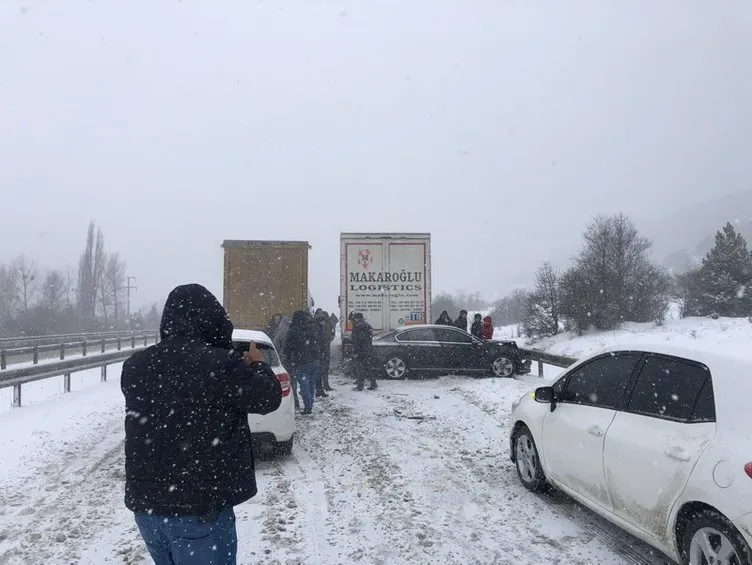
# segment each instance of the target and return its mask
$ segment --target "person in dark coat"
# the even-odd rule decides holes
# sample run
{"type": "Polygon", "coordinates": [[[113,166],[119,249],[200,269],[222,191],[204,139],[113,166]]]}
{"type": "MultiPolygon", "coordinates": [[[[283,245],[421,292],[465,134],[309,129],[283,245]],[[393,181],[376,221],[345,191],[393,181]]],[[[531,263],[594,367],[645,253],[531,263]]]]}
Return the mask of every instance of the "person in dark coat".
{"type": "Polygon", "coordinates": [[[453,324],[451,319],[447,311],[446,310],[441,313],[440,317],[436,320],[435,325],[441,325],[452,326],[453,324]]]}
{"type": "Polygon", "coordinates": [[[363,391],[366,376],[369,376],[370,381],[369,390],[377,390],[376,374],[373,370],[373,341],[372,343],[373,332],[372,327],[366,322],[362,313],[356,313],[353,318],[352,340],[356,375],[356,384],[355,391],[363,391]]]}
{"type": "Polygon", "coordinates": [[[474,317],[473,323],[471,327],[471,334],[479,339],[483,339],[482,328],[482,316],[480,313],[476,313],[474,317]]]}
{"type": "Polygon", "coordinates": [[[316,380],[320,370],[321,354],[321,344],[323,337],[320,325],[306,311],[298,311],[293,314],[285,346],[285,353],[288,364],[288,368],[293,374],[300,388],[303,402],[303,409],[302,414],[311,415],[312,411],[316,388],[316,380]]]}
{"type": "Polygon", "coordinates": [[[329,376],[331,356],[331,344],[334,338],[334,328],[331,323],[331,318],[327,312],[321,310],[313,317],[320,325],[322,330],[321,355],[321,359],[319,375],[316,386],[316,396],[327,397],[327,392],[333,390],[329,382],[329,376]]]}
{"type": "MultiPolygon", "coordinates": [[[[286,359],[285,350],[290,325],[292,320],[291,316],[284,316],[281,320],[273,342],[281,361],[282,364],[286,369],[289,364],[286,359]]],[[[290,370],[289,374],[291,382],[291,388],[295,409],[300,409],[300,400],[299,400],[297,383],[292,372],[290,370]]]]}
{"type": "Polygon", "coordinates": [[[281,321],[283,317],[281,313],[276,313],[271,319],[266,326],[264,331],[270,339],[274,340],[279,329],[281,321]]]}
{"type": "Polygon", "coordinates": [[[466,332],[467,332],[468,328],[468,322],[467,318],[468,312],[464,309],[460,311],[459,316],[454,322],[454,326],[466,332]]]}
{"type": "Polygon", "coordinates": [[[267,414],[279,408],[282,396],[280,383],[260,352],[253,344],[244,355],[232,349],[232,324],[222,306],[208,290],[197,284],[177,286],[170,294],[165,305],[160,327],[161,343],[133,354],[123,365],[120,387],[125,398],[125,506],[134,513],[137,526],[155,563],[235,565],[237,540],[233,507],[255,496],[257,489],[248,414],[267,414]]]}

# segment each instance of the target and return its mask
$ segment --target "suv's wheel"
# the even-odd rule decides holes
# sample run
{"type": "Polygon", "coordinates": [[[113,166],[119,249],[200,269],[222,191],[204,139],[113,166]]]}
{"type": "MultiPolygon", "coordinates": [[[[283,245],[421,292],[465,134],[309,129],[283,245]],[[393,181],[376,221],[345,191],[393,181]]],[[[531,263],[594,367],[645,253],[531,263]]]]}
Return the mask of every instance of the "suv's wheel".
{"type": "Polygon", "coordinates": [[[408,370],[406,362],[402,358],[394,356],[390,358],[385,364],[385,373],[388,378],[398,380],[403,379],[406,377],[408,370]]]}
{"type": "Polygon", "coordinates": [[[531,433],[527,427],[523,425],[518,428],[513,437],[512,447],[514,450],[515,463],[518,475],[521,481],[526,488],[534,492],[539,492],[543,490],[546,485],[546,480],[541,465],[537,449],[531,433]]]}
{"type": "Polygon", "coordinates": [[[292,454],[294,439],[293,435],[288,441],[275,442],[273,450],[276,455],[285,456],[289,456],[292,454]]]}
{"type": "Polygon", "coordinates": [[[495,357],[492,363],[492,373],[497,377],[507,378],[513,376],[515,369],[515,364],[512,358],[502,355],[495,357]]]}
{"type": "Polygon", "coordinates": [[[711,510],[704,510],[689,517],[682,529],[681,552],[682,562],[686,565],[741,565],[752,562],[752,551],[738,531],[720,514],[711,510]]]}

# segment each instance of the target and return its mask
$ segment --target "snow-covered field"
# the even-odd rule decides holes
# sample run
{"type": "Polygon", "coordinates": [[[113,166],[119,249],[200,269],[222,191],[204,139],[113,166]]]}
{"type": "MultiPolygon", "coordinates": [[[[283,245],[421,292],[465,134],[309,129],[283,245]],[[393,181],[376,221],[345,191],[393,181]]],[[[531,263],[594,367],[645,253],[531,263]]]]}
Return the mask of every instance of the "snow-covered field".
{"type": "MultiPolygon", "coordinates": [[[[511,380],[448,377],[422,381],[382,382],[379,391],[355,393],[343,377],[332,377],[337,390],[328,398],[317,403],[313,419],[299,419],[297,442],[292,458],[258,461],[259,496],[237,508],[241,563],[318,564],[484,563],[583,564],[662,563],[651,551],[565,498],[540,498],[522,489],[508,456],[506,431],[510,402],[539,382],[533,377],[511,380]]],[[[0,565],[149,563],[130,514],[123,506],[123,403],[116,377],[107,382],[0,413],[0,565]]]]}
{"type": "Polygon", "coordinates": [[[613,346],[663,345],[723,353],[738,356],[744,355],[752,358],[752,323],[745,318],[686,318],[684,319],[669,319],[661,326],[651,323],[625,323],[620,329],[609,332],[589,332],[580,337],[571,332],[562,334],[536,342],[532,342],[522,339],[518,341],[521,347],[541,349],[556,354],[579,357],[613,346]]]}

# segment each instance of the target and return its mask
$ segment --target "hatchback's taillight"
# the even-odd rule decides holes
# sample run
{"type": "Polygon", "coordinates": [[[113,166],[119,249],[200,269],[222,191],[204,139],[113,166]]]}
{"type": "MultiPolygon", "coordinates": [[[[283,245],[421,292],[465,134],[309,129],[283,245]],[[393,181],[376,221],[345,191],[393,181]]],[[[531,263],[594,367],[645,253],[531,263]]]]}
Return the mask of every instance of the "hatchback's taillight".
{"type": "Polygon", "coordinates": [[[744,467],[744,469],[747,475],[751,478],[752,478],[752,462],[748,462],[744,467]]]}
{"type": "Polygon", "coordinates": [[[277,375],[277,377],[281,385],[282,391],[282,397],[288,396],[291,392],[291,383],[290,376],[286,373],[281,373],[277,375]]]}

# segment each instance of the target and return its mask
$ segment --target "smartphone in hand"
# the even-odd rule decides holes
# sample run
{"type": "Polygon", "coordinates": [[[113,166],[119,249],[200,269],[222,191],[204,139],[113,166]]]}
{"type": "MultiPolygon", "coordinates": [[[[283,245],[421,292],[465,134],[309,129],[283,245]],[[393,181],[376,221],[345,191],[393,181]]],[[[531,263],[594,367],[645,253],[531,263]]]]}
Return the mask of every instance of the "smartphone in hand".
{"type": "Polygon", "coordinates": [[[255,362],[264,362],[265,360],[264,356],[255,343],[250,342],[248,351],[244,353],[243,357],[244,363],[248,366],[255,362]]]}

